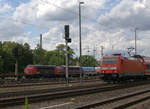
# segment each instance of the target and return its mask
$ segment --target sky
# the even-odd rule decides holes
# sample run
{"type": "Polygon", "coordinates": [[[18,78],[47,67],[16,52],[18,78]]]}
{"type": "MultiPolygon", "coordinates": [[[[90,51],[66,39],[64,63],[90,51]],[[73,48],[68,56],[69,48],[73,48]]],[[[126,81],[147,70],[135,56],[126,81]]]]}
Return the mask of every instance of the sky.
{"type": "MultiPolygon", "coordinates": [[[[92,55],[96,54],[94,56],[99,59],[102,45],[104,49],[104,54],[109,53],[113,51],[122,52],[127,52],[127,48],[134,47],[135,39],[135,28],[137,35],[137,54],[145,55],[146,56],[150,56],[149,46],[150,38],[150,0],[81,0],[85,3],[81,5],[81,20],[82,54],[85,55],[87,54],[92,55]]],[[[69,45],[75,52],[77,57],[79,54],[79,2],[80,0],[0,0],[0,41],[14,41],[22,44],[27,43],[34,49],[40,42],[40,34],[44,35],[43,36],[43,48],[47,50],[53,50],[59,44],[65,44],[64,35],[64,25],[70,25],[70,36],[72,41],[69,45]]]]}

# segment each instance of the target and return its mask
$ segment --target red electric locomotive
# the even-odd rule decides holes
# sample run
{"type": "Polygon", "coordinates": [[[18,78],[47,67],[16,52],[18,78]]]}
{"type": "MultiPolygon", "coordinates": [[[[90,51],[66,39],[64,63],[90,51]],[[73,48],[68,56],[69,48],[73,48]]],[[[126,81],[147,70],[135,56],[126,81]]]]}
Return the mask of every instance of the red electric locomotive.
{"type": "Polygon", "coordinates": [[[103,56],[101,60],[100,70],[101,74],[100,72],[100,77],[105,81],[116,81],[120,80],[129,79],[142,78],[149,77],[150,73],[150,58],[138,55],[130,57],[124,57],[120,55],[118,56],[113,55],[115,56],[103,56]]]}

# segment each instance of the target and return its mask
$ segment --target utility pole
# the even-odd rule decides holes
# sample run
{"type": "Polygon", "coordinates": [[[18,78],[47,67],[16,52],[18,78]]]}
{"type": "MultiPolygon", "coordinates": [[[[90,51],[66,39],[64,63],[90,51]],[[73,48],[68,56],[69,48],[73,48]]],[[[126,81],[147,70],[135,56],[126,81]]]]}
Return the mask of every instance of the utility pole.
{"type": "Polygon", "coordinates": [[[137,50],[136,41],[136,30],[139,28],[135,28],[135,56],[137,54],[137,50]]]}
{"type": "Polygon", "coordinates": [[[68,67],[68,42],[66,40],[66,82],[68,86],[69,84],[69,80],[68,67]]]}
{"type": "Polygon", "coordinates": [[[87,53],[88,51],[88,66],[90,66],[90,61],[89,54],[90,50],[89,52],[89,45],[87,49],[88,49],[87,53]]]}
{"type": "MultiPolygon", "coordinates": [[[[93,54],[94,60],[95,58],[95,56],[96,50],[94,45],[93,54]]],[[[95,66],[95,60],[94,62],[94,68],[95,66]]]]}
{"type": "Polygon", "coordinates": [[[89,57],[89,51],[90,53],[89,49],[89,45],[87,49],[89,50],[87,50],[88,54],[89,57]]]}
{"type": "Polygon", "coordinates": [[[18,58],[16,58],[15,71],[15,75],[17,78],[16,79],[18,80],[18,58]]]}
{"type": "Polygon", "coordinates": [[[102,45],[101,47],[101,58],[103,55],[103,51],[104,47],[102,45]]]}
{"type": "Polygon", "coordinates": [[[19,53],[19,48],[20,47],[16,46],[13,51],[14,55],[16,59],[15,68],[15,72],[16,80],[18,80],[18,65],[19,53]]]}
{"type": "Polygon", "coordinates": [[[42,65],[42,34],[40,34],[40,65],[42,65]]]}
{"type": "MultiPolygon", "coordinates": [[[[80,64],[80,70],[81,68],[82,66],[82,47],[81,43],[82,45],[81,40],[81,4],[84,4],[84,2],[79,2],[79,42],[80,54],[79,58],[80,64]]],[[[82,71],[81,69],[80,71],[80,86],[82,83],[82,71]]]]}
{"type": "Polygon", "coordinates": [[[16,58],[15,71],[16,80],[18,80],[18,55],[16,58]]]}
{"type": "Polygon", "coordinates": [[[60,65],[60,61],[59,63],[60,59],[59,61],[60,56],[59,49],[58,47],[57,56],[57,65],[60,65]]]}
{"type": "Polygon", "coordinates": [[[112,45],[112,50],[114,50],[114,45],[112,45]]]}

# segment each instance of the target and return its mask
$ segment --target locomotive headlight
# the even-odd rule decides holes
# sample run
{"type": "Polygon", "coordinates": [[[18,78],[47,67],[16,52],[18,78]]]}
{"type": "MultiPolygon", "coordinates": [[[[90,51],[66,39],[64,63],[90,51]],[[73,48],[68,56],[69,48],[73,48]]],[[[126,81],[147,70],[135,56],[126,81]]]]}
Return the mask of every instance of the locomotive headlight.
{"type": "Polygon", "coordinates": [[[103,71],[104,70],[108,69],[108,67],[102,67],[103,71]]]}
{"type": "Polygon", "coordinates": [[[108,69],[112,70],[116,70],[118,68],[114,67],[102,67],[103,70],[108,70],[108,69]]]}
{"type": "Polygon", "coordinates": [[[116,70],[116,67],[111,67],[110,69],[116,70]]]}

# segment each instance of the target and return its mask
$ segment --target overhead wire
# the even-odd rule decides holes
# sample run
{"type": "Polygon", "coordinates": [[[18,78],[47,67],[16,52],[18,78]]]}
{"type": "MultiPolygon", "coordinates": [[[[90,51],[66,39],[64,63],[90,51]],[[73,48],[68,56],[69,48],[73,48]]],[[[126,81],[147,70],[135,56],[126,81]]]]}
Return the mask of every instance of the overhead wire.
{"type": "MultiPolygon", "coordinates": [[[[72,11],[57,5],[53,3],[48,2],[48,1],[43,0],[39,0],[42,1],[51,5],[57,8],[63,9],[63,10],[72,14],[78,15],[80,13],[72,11]]],[[[35,26],[35,24],[28,23],[26,22],[13,19],[11,19],[11,20],[22,23],[23,24],[34,26],[33,25],[35,26]]],[[[82,16],[81,14],[81,17],[86,19],[87,20],[91,22],[93,20],[89,18],[88,17],[84,16],[82,16]]],[[[115,22],[117,24],[121,25],[117,20],[117,23],[115,22]]],[[[98,22],[97,23],[101,25],[103,25],[98,22]]],[[[111,16],[110,19],[112,19],[111,16]]],[[[93,10],[95,10],[94,8],[93,10]]],[[[91,9],[92,9],[92,8],[91,7],[91,9]]],[[[124,32],[123,31],[123,33],[124,33],[124,32]]]]}
{"type": "MultiPolygon", "coordinates": [[[[39,0],[42,1],[57,8],[63,9],[65,11],[71,14],[78,15],[79,15],[79,12],[72,11],[57,5],[53,3],[51,3],[47,1],[43,0],[39,0]]],[[[93,20],[85,16],[81,15],[81,17],[86,19],[86,20],[90,21],[93,20]]]]}
{"type": "MultiPolygon", "coordinates": [[[[68,10],[65,8],[63,8],[53,3],[51,3],[47,1],[41,0],[42,1],[46,3],[61,9],[63,9],[63,10],[72,14],[78,15],[80,13],[77,12],[73,12],[75,11],[68,10]]],[[[81,15],[81,17],[86,19],[87,20],[91,22],[92,19],[89,19],[88,17],[81,15]]],[[[95,9],[91,8],[92,9],[95,11],[95,9]]],[[[99,23],[101,25],[98,21],[97,23],[99,23]]],[[[124,33],[126,32],[121,32],[124,33]]],[[[118,24],[120,24],[119,22],[118,24]]],[[[116,23],[116,22],[115,21],[115,23],[116,23]]],[[[107,31],[108,31],[108,30],[107,29],[107,31]]],[[[126,33],[126,35],[127,35],[127,34],[126,33]]]]}

